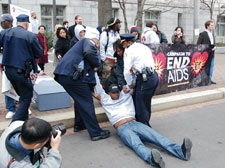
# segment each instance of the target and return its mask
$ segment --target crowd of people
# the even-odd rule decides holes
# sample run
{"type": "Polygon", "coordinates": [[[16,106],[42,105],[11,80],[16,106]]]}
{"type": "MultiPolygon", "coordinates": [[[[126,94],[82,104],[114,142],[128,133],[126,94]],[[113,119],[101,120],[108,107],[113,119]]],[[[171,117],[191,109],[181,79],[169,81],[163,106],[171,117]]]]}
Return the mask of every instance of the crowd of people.
{"type": "MultiPolygon", "coordinates": [[[[99,100],[112,124],[117,131],[121,139],[125,144],[136,152],[138,156],[153,166],[164,168],[165,164],[159,151],[156,149],[151,150],[144,145],[142,141],[151,143],[164,149],[180,159],[185,160],[189,160],[191,156],[192,141],[188,138],[184,138],[182,145],[176,144],[167,138],[159,134],[153,129],[150,121],[151,117],[151,101],[158,84],[158,75],[155,69],[151,49],[145,45],[169,43],[164,33],[159,30],[157,25],[151,21],[147,21],[142,35],[137,26],[132,26],[129,34],[120,34],[121,22],[118,18],[110,18],[106,26],[99,26],[95,29],[99,32],[99,37],[91,38],[86,37],[86,27],[82,22],[82,17],[78,15],[75,18],[75,24],[70,27],[68,21],[64,21],[62,25],[56,24],[53,38],[54,58],[55,72],[54,70],[55,79],[66,91],[71,96],[74,101],[74,132],[78,132],[87,128],[91,140],[96,141],[110,137],[110,131],[101,129],[96,118],[93,97],[99,100]]],[[[2,135],[0,139],[0,148],[4,153],[0,160],[0,166],[7,167],[32,167],[38,160],[43,167],[60,167],[62,160],[58,150],[61,139],[59,130],[56,137],[52,136],[50,125],[46,121],[35,118],[28,119],[29,108],[33,94],[33,87],[29,75],[31,71],[37,72],[38,66],[40,67],[40,72],[45,70],[44,66],[48,61],[48,46],[47,39],[45,35],[46,27],[38,23],[35,12],[31,14],[32,18],[30,21],[29,16],[22,14],[16,17],[17,21],[17,27],[12,27],[13,18],[10,14],[6,14],[1,17],[1,25],[4,30],[0,33],[0,45],[3,49],[2,68],[18,95],[20,96],[18,109],[15,108],[14,100],[6,96],[5,101],[8,112],[5,118],[12,118],[12,122],[2,135]],[[51,145],[51,149],[45,159],[38,157],[34,160],[35,150],[41,148],[50,141],[51,145]],[[35,24],[31,24],[33,32],[27,31],[30,22],[35,24]]],[[[198,44],[209,44],[213,46],[211,50],[215,51],[215,39],[213,35],[214,23],[208,20],[205,24],[206,31],[201,33],[198,40],[198,44]]],[[[180,26],[175,29],[171,39],[173,44],[185,44],[184,31],[180,26]]],[[[212,75],[214,59],[211,64],[210,75],[210,79],[212,79],[212,75]]]]}

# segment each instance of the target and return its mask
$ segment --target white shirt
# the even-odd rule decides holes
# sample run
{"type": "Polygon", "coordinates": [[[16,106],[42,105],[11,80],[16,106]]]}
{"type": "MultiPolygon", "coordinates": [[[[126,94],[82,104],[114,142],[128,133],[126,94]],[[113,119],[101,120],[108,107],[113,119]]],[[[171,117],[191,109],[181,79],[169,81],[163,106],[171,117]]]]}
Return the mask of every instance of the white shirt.
{"type": "Polygon", "coordinates": [[[96,95],[100,94],[101,98],[100,102],[105,111],[107,116],[109,120],[112,124],[113,125],[120,121],[120,120],[132,117],[133,118],[135,118],[135,110],[132,97],[129,93],[125,94],[122,90],[120,93],[119,99],[118,100],[114,100],[107,94],[105,92],[100,83],[99,78],[97,75],[97,73],[95,73],[96,83],[94,90],[96,95]]]}
{"type": "Polygon", "coordinates": [[[114,55],[115,51],[113,47],[113,43],[117,41],[119,38],[120,40],[120,36],[118,32],[113,32],[115,31],[111,30],[108,32],[108,36],[107,38],[107,33],[106,31],[102,32],[101,36],[100,37],[100,51],[101,59],[103,62],[106,58],[106,57],[111,59],[115,59],[114,55]],[[108,44],[106,52],[105,51],[105,46],[107,45],[107,41],[108,39],[108,44]]]}
{"type": "Polygon", "coordinates": [[[212,32],[207,29],[206,30],[206,31],[208,34],[211,44],[212,45],[214,45],[214,40],[212,32]]]}
{"type": "Polygon", "coordinates": [[[146,45],[151,44],[160,44],[160,41],[158,35],[154,32],[152,28],[146,27],[145,26],[144,31],[141,36],[141,43],[144,44],[148,44],[146,45]]]}
{"type": "Polygon", "coordinates": [[[143,44],[137,43],[133,43],[130,47],[125,49],[124,56],[124,77],[127,83],[127,85],[131,85],[132,83],[133,78],[131,74],[130,73],[130,69],[133,68],[134,68],[141,73],[143,68],[150,67],[154,70],[154,62],[150,48],[146,46],[143,44]]]}
{"type": "Polygon", "coordinates": [[[38,20],[37,19],[33,19],[32,16],[30,20],[31,28],[31,29],[34,34],[38,34],[39,31],[38,28],[40,25],[38,20]]]}

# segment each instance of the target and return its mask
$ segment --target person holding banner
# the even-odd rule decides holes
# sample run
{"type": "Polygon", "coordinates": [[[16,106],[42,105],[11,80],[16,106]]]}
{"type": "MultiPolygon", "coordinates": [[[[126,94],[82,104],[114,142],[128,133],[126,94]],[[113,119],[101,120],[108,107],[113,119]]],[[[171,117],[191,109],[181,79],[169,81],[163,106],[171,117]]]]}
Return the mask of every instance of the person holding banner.
{"type": "Polygon", "coordinates": [[[3,56],[2,65],[7,77],[13,86],[17,94],[20,96],[19,101],[19,106],[14,116],[12,121],[20,120],[25,121],[28,117],[28,109],[30,105],[33,94],[33,86],[30,79],[30,73],[32,70],[37,73],[37,65],[35,59],[40,57],[43,53],[43,50],[39,44],[35,35],[31,32],[27,31],[29,24],[29,16],[24,14],[16,16],[17,22],[17,27],[11,28],[1,32],[0,37],[0,47],[4,48],[3,52],[3,56]]]}
{"type": "Polygon", "coordinates": [[[198,39],[197,44],[208,44],[212,46],[212,53],[213,51],[212,55],[213,55],[211,62],[210,68],[209,77],[211,81],[211,84],[216,84],[216,82],[212,81],[213,70],[214,66],[214,57],[216,48],[215,43],[216,45],[215,38],[215,37],[213,33],[214,27],[214,22],[212,20],[208,20],[210,21],[205,22],[205,28],[206,30],[201,33],[200,34],[198,39]]]}
{"type": "Polygon", "coordinates": [[[123,41],[123,47],[125,48],[124,57],[124,76],[128,87],[131,89],[134,87],[133,83],[133,77],[131,73],[136,75],[136,85],[135,90],[136,88],[135,97],[135,109],[137,121],[141,122],[146,125],[150,126],[149,121],[150,121],[151,113],[151,101],[155,91],[158,85],[158,75],[156,71],[155,72],[154,62],[151,50],[145,45],[138,43],[135,42],[134,35],[130,34],[123,34],[120,36],[123,41]]]}

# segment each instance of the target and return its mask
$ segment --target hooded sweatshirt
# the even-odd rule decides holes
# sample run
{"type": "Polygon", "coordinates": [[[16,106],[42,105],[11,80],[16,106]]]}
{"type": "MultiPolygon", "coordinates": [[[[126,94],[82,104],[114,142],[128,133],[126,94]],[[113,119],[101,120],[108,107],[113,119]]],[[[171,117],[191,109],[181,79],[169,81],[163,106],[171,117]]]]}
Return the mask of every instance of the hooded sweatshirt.
{"type": "Polygon", "coordinates": [[[84,30],[85,32],[85,28],[81,25],[77,25],[74,30],[75,34],[75,36],[78,40],[78,42],[81,38],[80,37],[80,32],[84,30]]]}
{"type": "Polygon", "coordinates": [[[146,44],[160,44],[159,38],[155,32],[154,32],[152,28],[148,27],[145,27],[141,37],[141,43],[146,44]]]}

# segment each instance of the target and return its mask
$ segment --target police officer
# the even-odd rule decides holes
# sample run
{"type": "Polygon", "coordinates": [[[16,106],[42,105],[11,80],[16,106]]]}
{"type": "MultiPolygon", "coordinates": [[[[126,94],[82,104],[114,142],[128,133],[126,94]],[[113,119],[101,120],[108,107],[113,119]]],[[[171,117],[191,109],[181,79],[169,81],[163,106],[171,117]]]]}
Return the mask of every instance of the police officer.
{"type": "Polygon", "coordinates": [[[33,86],[29,77],[30,71],[34,70],[36,73],[37,67],[36,63],[35,58],[39,58],[43,53],[43,51],[37,40],[36,36],[32,32],[27,31],[29,24],[29,16],[24,14],[16,16],[17,22],[17,27],[11,28],[1,32],[0,37],[0,46],[4,48],[3,53],[3,57],[2,64],[4,68],[7,77],[13,86],[15,90],[20,97],[19,102],[19,106],[13,118],[13,121],[17,120],[21,120],[25,121],[28,117],[28,109],[30,105],[33,94],[33,86]]]}
{"type": "MultiPolygon", "coordinates": [[[[15,116],[16,109],[15,102],[14,104],[14,99],[5,95],[5,100],[6,108],[8,111],[5,117],[7,119],[9,119],[13,117],[14,114],[15,116]]],[[[13,27],[12,22],[13,24],[13,19],[12,15],[8,14],[4,14],[0,19],[1,27],[4,29],[12,28],[13,27]]],[[[0,58],[1,56],[0,60],[2,57],[2,50],[0,54],[1,55],[0,58]]],[[[1,60],[0,62],[2,62],[1,60]]]]}
{"type": "Polygon", "coordinates": [[[95,110],[91,92],[91,88],[96,84],[94,73],[99,68],[99,62],[97,53],[99,49],[99,41],[96,39],[91,39],[83,38],[74,45],[64,56],[57,66],[54,72],[56,81],[60,83],[68,93],[72,97],[76,104],[76,110],[74,111],[79,111],[81,117],[90,135],[92,141],[103,139],[109,137],[110,133],[108,130],[102,130],[99,126],[95,114],[95,110]],[[83,62],[83,67],[81,66],[80,62],[83,62]]]}
{"type": "Polygon", "coordinates": [[[62,158],[59,152],[59,147],[61,140],[61,131],[57,130],[56,138],[52,136],[52,129],[51,125],[47,122],[41,119],[36,118],[32,118],[25,121],[16,121],[12,122],[8,128],[4,131],[0,139],[0,149],[1,153],[0,162],[0,167],[8,168],[15,167],[20,168],[24,167],[29,168],[39,167],[46,168],[57,168],[61,167],[62,162],[62,158]],[[50,144],[51,148],[48,152],[47,157],[44,158],[42,151],[42,147],[50,140],[50,144]]]}
{"type": "Polygon", "coordinates": [[[154,62],[151,51],[148,47],[142,44],[138,43],[136,43],[133,35],[129,34],[123,34],[120,38],[125,40],[123,43],[123,47],[126,48],[124,54],[124,76],[127,83],[127,87],[133,88],[133,78],[130,72],[133,72],[133,74],[136,74],[136,82],[135,103],[135,109],[137,121],[141,122],[146,125],[150,126],[149,124],[151,113],[151,101],[158,84],[158,76],[154,69],[154,62]]]}

